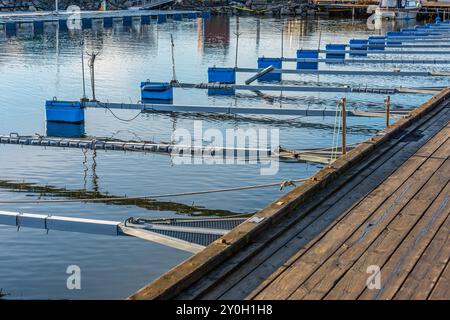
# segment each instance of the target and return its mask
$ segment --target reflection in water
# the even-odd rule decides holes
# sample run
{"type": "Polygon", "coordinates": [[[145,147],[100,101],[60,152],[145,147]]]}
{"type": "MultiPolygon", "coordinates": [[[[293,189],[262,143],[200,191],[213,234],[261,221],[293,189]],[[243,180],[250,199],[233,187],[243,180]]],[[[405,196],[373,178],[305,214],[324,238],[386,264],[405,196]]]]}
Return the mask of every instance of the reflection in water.
{"type": "MultiPolygon", "coordinates": [[[[235,59],[235,39],[236,21],[241,35],[239,46],[239,67],[254,67],[259,56],[280,56],[280,27],[284,25],[284,55],[293,58],[299,48],[316,49],[319,37],[323,48],[326,43],[347,43],[349,38],[365,38],[379,32],[367,30],[366,21],[332,20],[285,19],[242,17],[213,17],[203,24],[202,19],[147,25],[136,28],[115,24],[113,28],[94,27],[80,31],[63,31],[47,25],[43,34],[33,36],[32,26],[18,28],[17,36],[9,38],[0,29],[0,134],[15,132],[26,135],[46,132],[51,136],[51,127],[46,127],[44,103],[55,96],[61,99],[75,100],[82,96],[81,51],[80,39],[85,38],[84,52],[103,51],[96,63],[96,93],[100,100],[114,102],[136,101],[140,99],[139,83],[149,78],[153,81],[166,81],[171,78],[170,33],[175,37],[176,49],[177,75],[181,81],[196,83],[205,82],[208,67],[215,65],[233,66],[235,59]]],[[[318,170],[320,166],[298,163],[280,163],[280,171],[275,176],[261,176],[259,164],[221,166],[195,165],[171,166],[170,157],[153,154],[112,152],[82,153],[74,149],[0,146],[1,181],[0,199],[18,199],[43,196],[73,199],[106,197],[121,195],[164,194],[278,182],[295,178],[306,178],[318,170]]],[[[14,298],[123,298],[186,258],[182,253],[145,242],[65,233],[51,233],[47,238],[35,230],[17,234],[14,230],[0,227],[0,252],[8,264],[0,264],[0,285],[14,298]],[[76,293],[65,290],[63,275],[66,265],[75,262],[85,267],[85,290],[76,293]],[[127,274],[127,282],[119,281],[122,274],[127,274]]],[[[121,140],[154,141],[171,141],[172,129],[192,129],[194,120],[201,119],[205,128],[214,128],[223,131],[230,128],[243,129],[255,128],[280,129],[280,145],[290,149],[329,146],[332,140],[333,118],[276,118],[252,116],[189,114],[166,115],[142,114],[130,122],[121,122],[106,110],[90,109],[86,111],[86,126],[73,134],[91,137],[114,137],[120,135],[121,140]]],[[[107,204],[81,203],[1,206],[6,210],[91,218],[100,216],[105,219],[120,221],[130,216],[175,217],[179,214],[196,215],[232,215],[238,212],[256,212],[283,194],[275,188],[204,196],[175,198],[177,202],[146,200],[115,201],[107,204]]],[[[189,104],[276,108],[281,101],[284,107],[297,108],[335,109],[341,95],[329,93],[284,93],[281,100],[278,93],[264,92],[264,96],[249,92],[228,96],[208,97],[206,91],[176,89],[174,103],[189,104]]],[[[401,86],[406,80],[399,77],[386,78],[343,76],[320,76],[324,83],[350,85],[401,86]]],[[[384,126],[384,119],[349,118],[348,139],[350,143],[367,139],[374,131],[384,126]]],[[[347,94],[349,108],[382,108],[384,96],[347,94]]],[[[395,95],[392,102],[395,107],[412,107],[425,100],[426,96],[395,95]]],[[[409,77],[408,86],[429,86],[446,85],[447,79],[409,77]]],[[[314,84],[317,75],[282,75],[285,82],[293,84],[314,84]]],[[[119,118],[130,119],[136,115],[136,110],[116,110],[119,118]]],[[[426,66],[427,71],[447,71],[448,66],[426,66]]],[[[373,65],[369,69],[381,70],[393,67],[381,64],[373,65]]],[[[418,65],[401,66],[406,70],[416,70],[418,65]]],[[[362,69],[363,65],[347,65],[348,69],[362,69]]],[[[238,82],[242,83],[248,75],[238,74],[238,82]]],[[[286,69],[295,69],[295,64],[285,63],[286,69]]],[[[324,64],[323,69],[343,68],[324,64]]]]}
{"type": "Polygon", "coordinates": [[[99,178],[97,174],[96,167],[97,169],[97,164],[96,160],[97,156],[97,151],[94,147],[93,151],[92,162],[92,188],[94,192],[98,192],[99,191],[99,187],[98,180],[99,178]]]}
{"type": "Polygon", "coordinates": [[[47,136],[52,137],[78,138],[85,136],[85,125],[83,124],[63,123],[47,121],[46,124],[47,131],[47,136]]]}
{"type": "Polygon", "coordinates": [[[119,198],[121,197],[102,193],[97,190],[93,189],[93,191],[61,188],[49,185],[42,186],[31,183],[0,180],[0,189],[3,189],[18,193],[25,193],[28,201],[31,194],[35,198],[51,198],[82,199],[99,199],[98,203],[104,203],[109,205],[128,206],[134,206],[151,211],[172,212],[182,215],[197,216],[219,216],[242,215],[242,212],[239,213],[227,210],[213,209],[208,209],[202,206],[188,205],[180,203],[159,201],[152,199],[134,199],[126,200],[120,199],[112,201],[100,201],[104,198],[119,198]]]}
{"type": "Polygon", "coordinates": [[[209,19],[203,20],[203,36],[204,42],[203,40],[205,50],[211,48],[215,48],[219,47],[223,48],[228,49],[230,45],[230,19],[225,16],[221,16],[218,20],[213,20],[209,19]]]}
{"type": "Polygon", "coordinates": [[[375,13],[367,19],[367,28],[370,30],[376,30],[379,35],[383,34],[387,32],[394,31],[398,31],[403,28],[409,28],[417,24],[416,19],[404,19],[400,20],[392,19],[386,20],[388,19],[383,19],[375,18],[375,13]]]}

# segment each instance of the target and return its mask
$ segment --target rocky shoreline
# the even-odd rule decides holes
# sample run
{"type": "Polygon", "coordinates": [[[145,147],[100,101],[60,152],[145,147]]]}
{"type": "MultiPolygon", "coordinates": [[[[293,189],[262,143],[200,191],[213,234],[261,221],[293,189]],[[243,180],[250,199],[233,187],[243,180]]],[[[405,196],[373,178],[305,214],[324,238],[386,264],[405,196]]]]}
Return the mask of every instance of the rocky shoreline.
{"type": "MultiPolygon", "coordinates": [[[[169,4],[162,5],[160,9],[208,10],[215,14],[249,14],[253,15],[264,14],[286,14],[301,15],[312,9],[307,0],[291,0],[287,1],[275,0],[268,1],[248,0],[216,0],[212,1],[198,0],[179,0],[169,4]]],[[[50,11],[55,9],[55,0],[0,0],[0,10],[14,11],[19,10],[41,10],[50,11]]],[[[102,0],[59,0],[59,9],[64,10],[71,5],[77,5],[83,10],[99,10],[102,0]]],[[[142,1],[130,0],[107,0],[109,10],[124,9],[141,5],[142,1]]]]}

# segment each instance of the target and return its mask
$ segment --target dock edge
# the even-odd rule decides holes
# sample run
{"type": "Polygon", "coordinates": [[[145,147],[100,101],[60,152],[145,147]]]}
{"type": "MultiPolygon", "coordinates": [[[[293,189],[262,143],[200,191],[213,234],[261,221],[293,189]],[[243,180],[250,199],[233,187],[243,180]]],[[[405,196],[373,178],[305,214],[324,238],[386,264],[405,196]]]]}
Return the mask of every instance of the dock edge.
{"type": "Polygon", "coordinates": [[[399,120],[389,127],[382,130],[347,153],[336,160],[332,165],[322,169],[302,184],[273,202],[257,213],[253,217],[232,230],[208,246],[203,250],[173,268],[129,297],[129,300],[172,299],[183,290],[187,288],[249,243],[252,237],[260,233],[283,218],[339,177],[351,166],[364,158],[384,142],[427,114],[440,104],[450,97],[450,86],[438,93],[409,113],[406,117],[399,120]]]}

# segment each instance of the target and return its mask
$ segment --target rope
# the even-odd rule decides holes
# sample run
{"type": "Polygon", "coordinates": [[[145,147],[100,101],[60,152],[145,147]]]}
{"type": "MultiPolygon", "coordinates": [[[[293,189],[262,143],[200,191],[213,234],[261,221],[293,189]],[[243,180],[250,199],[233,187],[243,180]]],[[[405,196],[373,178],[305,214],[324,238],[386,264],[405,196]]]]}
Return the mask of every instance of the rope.
{"type": "Polygon", "coordinates": [[[309,179],[297,179],[295,180],[289,180],[278,183],[263,184],[221,189],[214,189],[203,191],[185,192],[181,193],[163,194],[158,195],[138,196],[126,197],[104,198],[98,198],[94,199],[90,198],[84,199],[69,199],[47,200],[0,200],[0,204],[28,204],[51,203],[57,203],[96,202],[118,201],[129,200],[135,200],[151,198],[151,199],[173,197],[177,197],[193,195],[198,195],[215,193],[228,192],[262,188],[279,186],[281,191],[285,186],[295,186],[295,182],[303,182],[309,179]]]}
{"type": "Polygon", "coordinates": [[[339,140],[339,136],[341,124],[340,119],[342,115],[342,113],[341,102],[338,102],[336,110],[334,125],[333,132],[332,145],[331,149],[330,164],[336,160],[337,158],[339,140]]]}
{"type": "Polygon", "coordinates": [[[130,119],[125,119],[121,118],[114,113],[106,104],[99,102],[98,103],[99,105],[103,107],[111,113],[114,117],[120,121],[126,122],[130,122],[134,120],[140,115],[143,113],[143,110],[142,110],[132,118],[130,119]]]}

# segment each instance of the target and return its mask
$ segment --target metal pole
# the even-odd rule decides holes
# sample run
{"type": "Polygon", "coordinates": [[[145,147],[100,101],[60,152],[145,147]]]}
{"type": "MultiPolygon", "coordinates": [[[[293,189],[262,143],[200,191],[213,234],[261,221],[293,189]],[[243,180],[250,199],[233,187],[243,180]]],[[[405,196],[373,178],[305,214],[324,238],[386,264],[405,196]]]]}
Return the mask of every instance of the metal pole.
{"type": "Polygon", "coordinates": [[[170,35],[171,41],[171,46],[172,64],[172,83],[176,83],[177,82],[176,77],[175,61],[174,50],[174,43],[173,36],[172,34],[170,35]]]}
{"type": "Polygon", "coordinates": [[[95,61],[99,53],[93,52],[92,53],[89,60],[88,65],[90,69],[91,82],[92,94],[92,101],[98,101],[96,100],[95,91],[95,61]]]}
{"type": "Polygon", "coordinates": [[[284,22],[281,27],[281,58],[284,58],[284,22]]]}
{"type": "Polygon", "coordinates": [[[86,99],[86,95],[85,78],[85,74],[84,57],[84,39],[83,39],[81,44],[82,44],[81,58],[82,68],[82,79],[83,91],[83,95],[82,100],[85,101],[86,99]]]}
{"type": "Polygon", "coordinates": [[[236,44],[235,61],[235,68],[239,67],[238,66],[238,58],[239,42],[239,38],[240,34],[239,29],[239,17],[236,17],[236,33],[235,31],[236,37],[236,44]]]}
{"type": "Polygon", "coordinates": [[[386,127],[389,127],[390,125],[390,96],[387,96],[385,100],[386,114],[386,127]]]}
{"type": "Polygon", "coordinates": [[[342,117],[342,155],[345,155],[346,153],[346,99],[345,97],[341,99],[342,117]]]}

